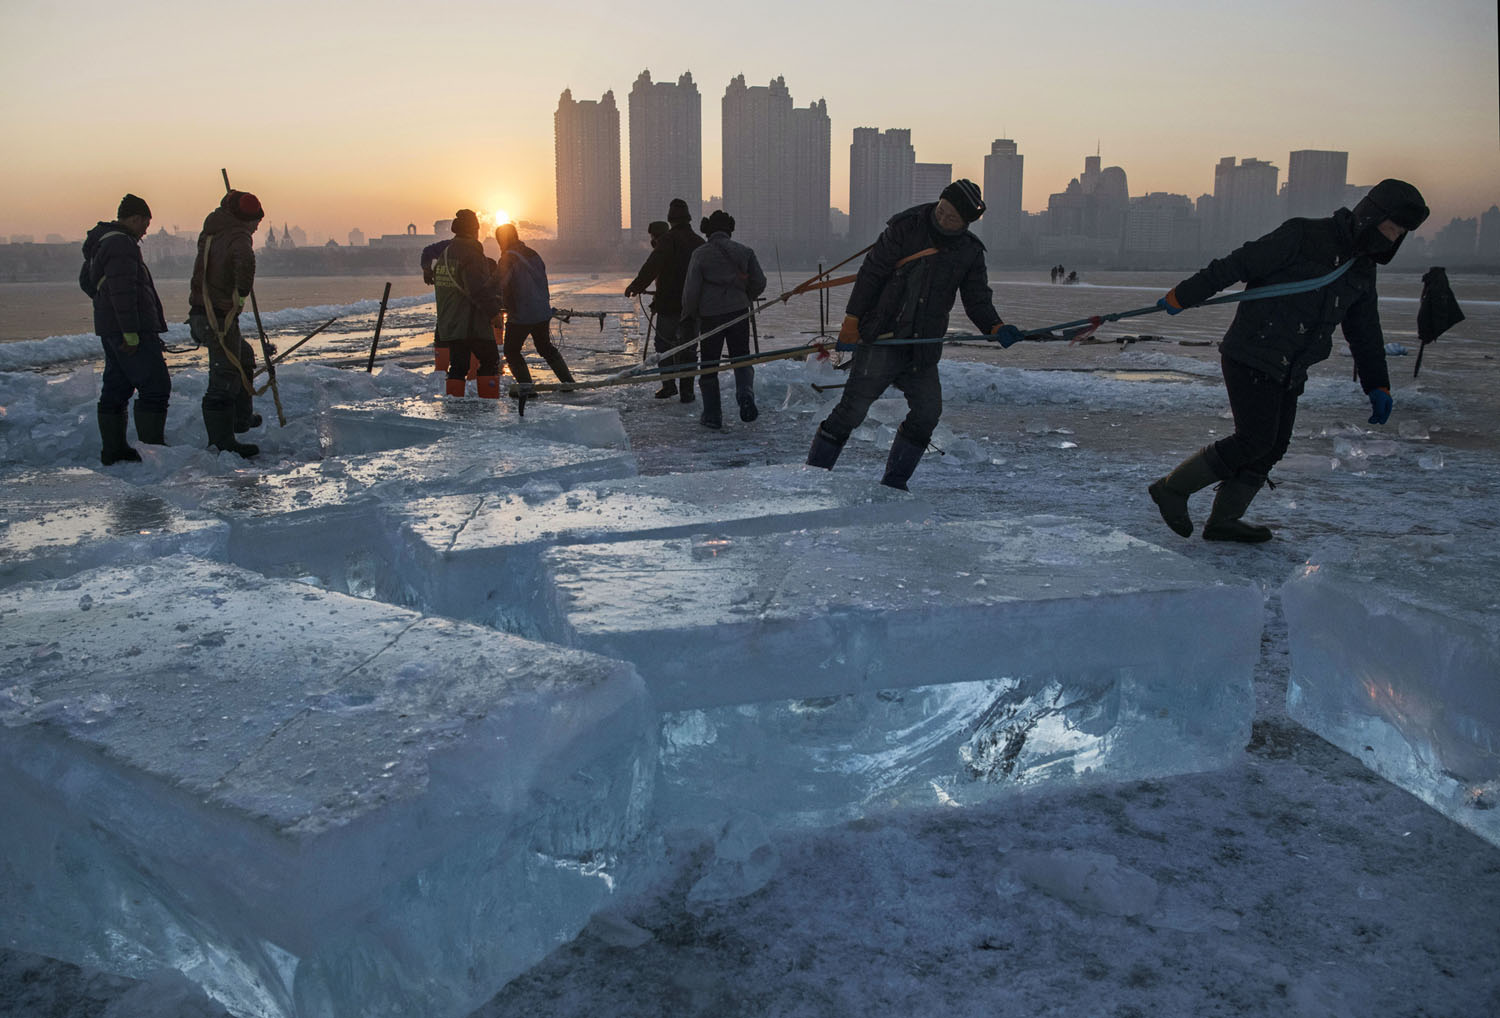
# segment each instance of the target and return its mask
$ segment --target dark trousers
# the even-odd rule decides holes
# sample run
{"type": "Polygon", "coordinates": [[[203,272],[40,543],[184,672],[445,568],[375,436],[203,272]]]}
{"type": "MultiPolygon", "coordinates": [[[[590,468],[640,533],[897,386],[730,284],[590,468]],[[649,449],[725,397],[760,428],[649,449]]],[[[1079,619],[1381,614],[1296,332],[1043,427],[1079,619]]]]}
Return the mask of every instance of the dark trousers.
{"type": "Polygon", "coordinates": [[[942,395],[938,369],[939,357],[930,349],[921,345],[883,345],[862,343],[855,347],[853,362],[840,401],[820,427],[834,441],[842,444],[864,420],[871,405],[891,384],[904,394],[909,408],[902,429],[909,440],[925,448],[942,413],[942,395]]]}
{"type": "Polygon", "coordinates": [[[123,333],[112,333],[99,337],[106,357],[97,411],[106,414],[125,414],[131,396],[135,394],[139,409],[157,413],[167,413],[172,382],[164,358],[164,349],[159,336],[153,333],[141,333],[134,353],[126,353],[123,333]]]}
{"type": "Polygon", "coordinates": [[[1265,476],[1286,452],[1291,439],[1300,392],[1289,391],[1284,384],[1251,367],[1221,356],[1221,366],[1235,427],[1234,434],[1214,443],[1214,450],[1232,476],[1244,471],[1265,476]]]}
{"type": "Polygon", "coordinates": [[[513,376],[518,382],[527,383],[533,381],[522,351],[525,341],[530,338],[539,354],[552,370],[560,382],[572,382],[572,376],[560,352],[550,339],[550,319],[533,323],[518,323],[507,321],[504,332],[504,356],[513,376]]]}
{"type": "Polygon", "coordinates": [[[500,372],[500,353],[494,335],[449,341],[450,358],[446,378],[463,380],[467,377],[471,362],[471,355],[478,365],[477,372],[478,377],[498,376],[500,372]]]}
{"type": "Polygon", "coordinates": [[[231,313],[226,316],[227,331],[222,342],[204,315],[192,314],[189,319],[190,330],[195,343],[207,348],[209,360],[208,379],[201,406],[206,410],[231,409],[248,400],[251,394],[244,384],[246,378],[253,384],[256,362],[252,347],[242,338],[237,316],[231,313]],[[229,351],[235,352],[232,360],[229,351]]]}
{"type": "MultiPolygon", "coordinates": [[[[735,319],[743,316],[743,311],[719,315],[703,315],[700,320],[701,335],[698,350],[704,368],[718,364],[726,346],[730,358],[744,357],[750,353],[750,334],[748,317],[711,335],[706,334],[735,319]]],[[[738,403],[753,402],[754,367],[747,365],[733,368],[738,403]]],[[[719,393],[718,373],[709,373],[699,377],[699,385],[706,398],[717,401],[719,393]]]]}

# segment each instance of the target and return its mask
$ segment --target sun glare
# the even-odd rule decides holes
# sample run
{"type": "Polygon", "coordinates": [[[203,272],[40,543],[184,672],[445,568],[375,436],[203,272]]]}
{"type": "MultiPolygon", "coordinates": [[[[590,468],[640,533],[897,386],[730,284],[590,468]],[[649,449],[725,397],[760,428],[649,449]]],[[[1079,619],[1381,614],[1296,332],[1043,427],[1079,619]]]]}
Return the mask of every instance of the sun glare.
{"type": "Polygon", "coordinates": [[[502,225],[511,222],[510,214],[506,210],[498,209],[493,214],[494,222],[496,226],[502,225]]]}

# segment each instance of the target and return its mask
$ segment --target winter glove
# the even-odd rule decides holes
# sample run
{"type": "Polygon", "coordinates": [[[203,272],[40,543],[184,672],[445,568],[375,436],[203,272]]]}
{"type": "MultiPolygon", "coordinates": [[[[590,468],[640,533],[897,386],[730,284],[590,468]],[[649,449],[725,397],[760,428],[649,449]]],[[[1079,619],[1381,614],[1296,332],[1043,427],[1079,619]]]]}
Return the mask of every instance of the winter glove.
{"type": "Polygon", "coordinates": [[[137,352],[139,344],[139,334],[134,332],[127,332],[123,334],[124,341],[121,352],[126,355],[131,355],[137,352]]]}
{"type": "Polygon", "coordinates": [[[860,343],[859,320],[856,316],[846,315],[841,325],[835,347],[840,350],[851,350],[860,343]]]}
{"type": "Polygon", "coordinates": [[[990,334],[991,340],[999,342],[1002,348],[1008,348],[1024,339],[1023,333],[1014,325],[1000,323],[991,329],[990,334]]]}
{"type": "Polygon", "coordinates": [[[1175,293],[1175,288],[1172,288],[1164,297],[1159,299],[1156,306],[1160,309],[1164,310],[1170,315],[1180,314],[1183,309],[1175,293]]]}
{"type": "Polygon", "coordinates": [[[1388,421],[1393,408],[1394,402],[1388,390],[1383,388],[1377,388],[1368,393],[1373,412],[1367,423],[1383,425],[1388,421]]]}

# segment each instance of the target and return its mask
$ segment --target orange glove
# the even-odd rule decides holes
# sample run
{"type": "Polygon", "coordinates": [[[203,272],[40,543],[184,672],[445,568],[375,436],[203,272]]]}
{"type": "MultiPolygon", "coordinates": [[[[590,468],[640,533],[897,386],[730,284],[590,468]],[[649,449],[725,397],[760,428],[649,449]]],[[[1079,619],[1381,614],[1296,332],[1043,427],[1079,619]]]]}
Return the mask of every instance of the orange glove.
{"type": "Polygon", "coordinates": [[[858,327],[859,321],[857,317],[850,315],[846,315],[840,328],[836,343],[838,349],[850,349],[859,344],[860,336],[858,327]]]}
{"type": "Polygon", "coordinates": [[[1170,315],[1174,315],[1179,313],[1184,309],[1177,297],[1174,287],[1162,298],[1158,302],[1158,306],[1164,310],[1170,315]]]}

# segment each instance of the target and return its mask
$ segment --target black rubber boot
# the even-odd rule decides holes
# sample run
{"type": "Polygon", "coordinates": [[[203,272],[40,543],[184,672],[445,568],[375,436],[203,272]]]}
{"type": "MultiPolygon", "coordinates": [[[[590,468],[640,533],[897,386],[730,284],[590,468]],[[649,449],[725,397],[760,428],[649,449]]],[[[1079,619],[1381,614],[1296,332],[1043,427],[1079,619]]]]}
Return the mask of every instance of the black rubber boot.
{"type": "Polygon", "coordinates": [[[142,444],[155,445],[166,445],[164,434],[167,417],[166,412],[158,412],[142,409],[138,401],[134,407],[134,419],[137,437],[142,444]]]}
{"type": "Polygon", "coordinates": [[[845,443],[835,439],[824,430],[821,424],[816,431],[806,461],[807,465],[831,470],[835,464],[845,443]]]}
{"type": "Polygon", "coordinates": [[[700,418],[700,422],[703,426],[717,430],[722,428],[722,421],[719,382],[717,375],[713,374],[707,374],[700,377],[700,387],[703,399],[703,406],[700,418]]]}
{"type": "Polygon", "coordinates": [[[222,452],[231,452],[248,459],[258,454],[259,450],[257,445],[239,442],[235,439],[233,430],[234,416],[234,408],[211,408],[204,406],[202,412],[210,446],[222,452]]]}
{"type": "Polygon", "coordinates": [[[1148,492],[1158,508],[1163,521],[1180,536],[1191,537],[1194,528],[1188,510],[1188,496],[1221,479],[1214,465],[1217,458],[1211,447],[1205,447],[1183,461],[1171,473],[1149,485],[1148,492]]]}
{"type": "Polygon", "coordinates": [[[673,379],[668,379],[663,381],[662,385],[654,395],[655,399],[666,399],[678,395],[678,389],[677,380],[673,379]]]}
{"type": "Polygon", "coordinates": [[[737,394],[739,406],[739,415],[742,422],[749,423],[755,421],[758,417],[758,409],[754,399],[753,392],[737,394]]]}
{"type": "Polygon", "coordinates": [[[97,415],[101,441],[100,463],[107,466],[119,462],[141,462],[140,453],[129,445],[126,438],[127,418],[125,413],[111,414],[99,411],[97,415]]]}
{"type": "Polygon", "coordinates": [[[1273,533],[1268,527],[1246,523],[1240,519],[1266,480],[1265,476],[1245,471],[1219,485],[1203,534],[1204,540],[1261,543],[1272,539],[1273,533]]]}
{"type": "Polygon", "coordinates": [[[909,490],[907,483],[925,451],[926,445],[912,442],[903,427],[898,429],[888,456],[885,472],[880,484],[905,491],[909,490]]]}
{"type": "Polygon", "coordinates": [[[262,416],[253,411],[253,396],[242,388],[235,396],[234,431],[240,433],[259,427],[263,422],[262,416]]]}

